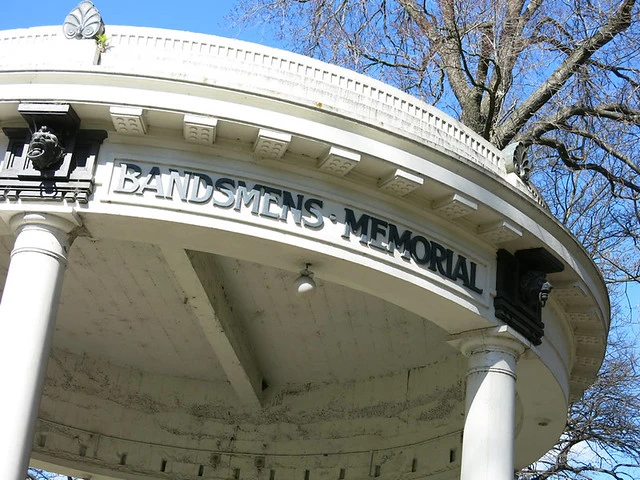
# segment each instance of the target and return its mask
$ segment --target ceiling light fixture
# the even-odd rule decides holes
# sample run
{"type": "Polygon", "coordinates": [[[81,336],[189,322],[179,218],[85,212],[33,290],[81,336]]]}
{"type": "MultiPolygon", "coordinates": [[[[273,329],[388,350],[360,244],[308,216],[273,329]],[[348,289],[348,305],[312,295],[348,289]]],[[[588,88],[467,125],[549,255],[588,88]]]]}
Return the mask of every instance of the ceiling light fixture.
{"type": "Polygon", "coordinates": [[[315,292],[316,288],[316,284],[313,278],[314,273],[310,271],[309,268],[312,264],[307,263],[304,269],[300,272],[300,276],[295,280],[294,285],[296,289],[297,294],[302,297],[307,297],[312,296],[315,292]]]}

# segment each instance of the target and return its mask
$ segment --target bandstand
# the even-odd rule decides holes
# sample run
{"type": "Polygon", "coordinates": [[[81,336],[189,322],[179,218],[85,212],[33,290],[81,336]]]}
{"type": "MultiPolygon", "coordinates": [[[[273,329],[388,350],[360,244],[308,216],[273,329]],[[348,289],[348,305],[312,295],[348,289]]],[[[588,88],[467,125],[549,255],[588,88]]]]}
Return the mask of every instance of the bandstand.
{"type": "Polygon", "coordinates": [[[604,355],[610,308],[604,282],[584,249],[548,212],[540,195],[528,184],[526,150],[516,143],[501,152],[447,115],[394,88],[364,76],[299,55],[226,38],[160,29],[107,26],[105,43],[81,32],[74,38],[59,26],[0,31],[0,151],[5,152],[0,171],[0,285],[4,285],[0,314],[0,379],[3,385],[0,438],[0,477],[19,480],[28,463],[90,479],[360,480],[365,479],[505,480],[549,450],[564,429],[567,405],[593,381],[604,355]]]}

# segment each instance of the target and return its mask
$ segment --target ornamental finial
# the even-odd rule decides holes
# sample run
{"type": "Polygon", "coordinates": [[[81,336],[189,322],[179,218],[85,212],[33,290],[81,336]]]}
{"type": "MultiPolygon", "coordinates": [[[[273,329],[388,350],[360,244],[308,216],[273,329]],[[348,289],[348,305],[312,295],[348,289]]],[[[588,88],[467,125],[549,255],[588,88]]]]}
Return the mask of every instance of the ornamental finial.
{"type": "Polygon", "coordinates": [[[93,38],[104,33],[105,27],[100,14],[98,10],[91,1],[81,1],[76,8],[71,11],[67,16],[63,25],[63,31],[66,38],[71,39],[89,39],[93,38]]]}

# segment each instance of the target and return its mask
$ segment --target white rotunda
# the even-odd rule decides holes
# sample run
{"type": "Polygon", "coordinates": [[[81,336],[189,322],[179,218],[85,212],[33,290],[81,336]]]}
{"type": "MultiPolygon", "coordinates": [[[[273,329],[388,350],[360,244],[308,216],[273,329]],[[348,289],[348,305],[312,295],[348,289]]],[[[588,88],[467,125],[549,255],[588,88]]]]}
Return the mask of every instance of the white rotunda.
{"type": "Polygon", "coordinates": [[[54,26],[0,32],[0,151],[5,152],[0,171],[0,378],[3,385],[0,438],[0,478],[21,480],[28,463],[90,479],[360,480],[365,479],[505,480],[547,451],[563,431],[568,403],[593,381],[604,354],[609,318],[608,296],[602,278],[584,249],[551,215],[526,179],[526,157],[520,145],[499,151],[449,116],[394,88],[361,75],[299,55],[225,38],[159,29],[108,26],[106,43],[54,26]]]}

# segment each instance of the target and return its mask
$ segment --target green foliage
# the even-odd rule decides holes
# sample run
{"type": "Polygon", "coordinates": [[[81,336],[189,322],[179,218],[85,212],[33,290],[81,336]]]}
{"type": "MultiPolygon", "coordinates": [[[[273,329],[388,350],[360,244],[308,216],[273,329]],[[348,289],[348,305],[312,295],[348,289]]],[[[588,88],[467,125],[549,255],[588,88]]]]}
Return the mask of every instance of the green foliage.
{"type": "Polygon", "coordinates": [[[98,47],[101,52],[105,52],[108,48],[108,37],[104,33],[102,34],[98,34],[95,36],[95,40],[98,47]]]}

